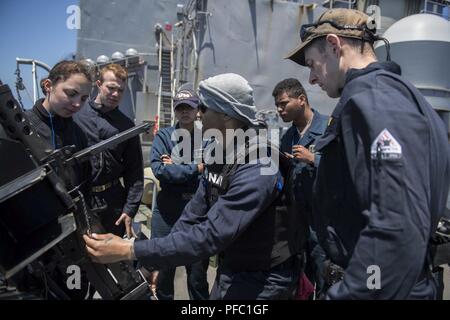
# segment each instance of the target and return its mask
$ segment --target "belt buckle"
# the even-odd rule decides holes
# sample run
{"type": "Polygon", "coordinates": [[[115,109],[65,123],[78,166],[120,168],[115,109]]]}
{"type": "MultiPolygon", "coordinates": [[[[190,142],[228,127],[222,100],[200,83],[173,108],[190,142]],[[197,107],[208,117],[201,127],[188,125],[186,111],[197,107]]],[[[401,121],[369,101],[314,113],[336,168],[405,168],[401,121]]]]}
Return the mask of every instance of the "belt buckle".
{"type": "Polygon", "coordinates": [[[92,191],[97,193],[102,192],[106,190],[110,187],[111,187],[112,183],[110,183],[112,182],[108,183],[104,185],[103,185],[92,187],[92,191]]]}

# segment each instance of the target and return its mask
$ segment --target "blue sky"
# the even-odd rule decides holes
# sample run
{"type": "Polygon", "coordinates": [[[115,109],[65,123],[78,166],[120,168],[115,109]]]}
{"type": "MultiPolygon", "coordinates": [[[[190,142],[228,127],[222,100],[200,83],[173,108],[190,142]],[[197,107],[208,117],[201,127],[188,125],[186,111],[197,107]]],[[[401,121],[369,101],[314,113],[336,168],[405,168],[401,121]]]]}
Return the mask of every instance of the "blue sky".
{"type": "MultiPolygon", "coordinates": [[[[10,87],[16,97],[15,82],[16,57],[37,59],[51,66],[63,59],[68,57],[76,51],[76,43],[77,29],[69,30],[66,23],[70,15],[65,10],[71,5],[78,5],[78,0],[0,0],[0,30],[2,30],[2,47],[0,51],[0,79],[10,87]]],[[[31,66],[21,65],[21,73],[28,91],[32,94],[31,66]]],[[[30,108],[32,103],[25,91],[20,91],[26,108],[30,108]]],[[[38,72],[39,79],[43,77],[48,73],[39,67],[38,72]]]]}

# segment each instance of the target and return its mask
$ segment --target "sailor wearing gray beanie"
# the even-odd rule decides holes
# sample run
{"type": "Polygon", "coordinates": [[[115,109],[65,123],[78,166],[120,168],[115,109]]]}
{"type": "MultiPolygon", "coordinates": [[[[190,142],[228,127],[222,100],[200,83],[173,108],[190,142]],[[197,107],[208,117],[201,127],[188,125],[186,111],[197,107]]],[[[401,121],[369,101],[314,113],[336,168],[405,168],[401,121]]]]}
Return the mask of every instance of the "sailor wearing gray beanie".
{"type": "MultiPolygon", "coordinates": [[[[277,165],[270,174],[263,173],[274,161],[263,163],[262,159],[269,158],[263,154],[257,161],[248,161],[228,163],[221,162],[207,163],[197,190],[190,201],[184,208],[182,214],[167,236],[129,243],[117,236],[111,237],[114,247],[104,240],[112,235],[95,235],[90,238],[85,236],[86,245],[94,261],[104,263],[136,258],[142,263],[160,268],[191,264],[217,254],[219,258],[216,279],[209,298],[213,300],[258,300],[291,299],[297,286],[303,257],[303,246],[306,242],[307,227],[302,216],[295,209],[279,210],[285,180],[277,165]]],[[[253,100],[252,90],[245,79],[235,74],[222,74],[200,82],[199,91],[200,100],[207,108],[201,107],[204,133],[210,129],[218,130],[221,134],[244,129],[252,131],[251,127],[259,125],[253,100]]],[[[234,142],[232,135],[225,134],[224,139],[215,145],[227,148],[234,142]]]]}
{"type": "Polygon", "coordinates": [[[231,73],[227,73],[211,77],[199,83],[199,96],[202,103],[208,108],[220,113],[225,114],[244,123],[249,126],[258,126],[262,125],[261,121],[256,119],[256,114],[257,110],[254,104],[253,94],[253,90],[246,79],[237,74],[231,73]]]}

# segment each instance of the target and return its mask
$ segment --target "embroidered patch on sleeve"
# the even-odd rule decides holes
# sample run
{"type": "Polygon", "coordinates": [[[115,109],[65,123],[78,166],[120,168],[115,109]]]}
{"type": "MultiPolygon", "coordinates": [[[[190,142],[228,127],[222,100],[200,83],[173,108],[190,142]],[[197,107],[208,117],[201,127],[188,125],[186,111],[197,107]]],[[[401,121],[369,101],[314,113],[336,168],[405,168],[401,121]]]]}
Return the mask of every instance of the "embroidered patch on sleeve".
{"type": "Polygon", "coordinates": [[[387,129],[384,129],[377,137],[373,142],[371,146],[371,159],[387,160],[400,159],[402,156],[402,148],[398,141],[397,141],[387,129]]]}

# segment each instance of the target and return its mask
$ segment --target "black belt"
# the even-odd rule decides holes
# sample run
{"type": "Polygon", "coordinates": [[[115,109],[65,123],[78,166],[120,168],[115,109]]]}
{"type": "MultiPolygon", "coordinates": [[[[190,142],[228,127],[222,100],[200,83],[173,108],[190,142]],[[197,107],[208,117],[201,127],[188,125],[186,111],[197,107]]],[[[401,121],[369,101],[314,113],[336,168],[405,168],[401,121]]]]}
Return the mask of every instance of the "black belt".
{"type": "Polygon", "coordinates": [[[103,185],[95,186],[92,187],[92,192],[97,193],[103,192],[110,188],[111,187],[119,184],[120,181],[117,179],[115,180],[107,183],[103,185]]]}

